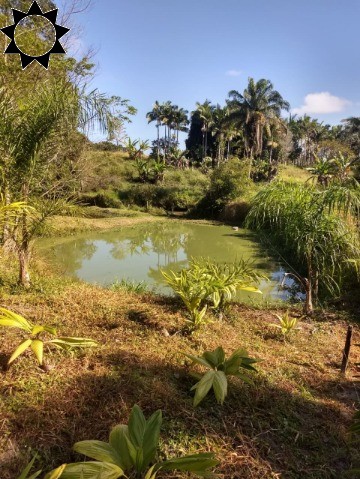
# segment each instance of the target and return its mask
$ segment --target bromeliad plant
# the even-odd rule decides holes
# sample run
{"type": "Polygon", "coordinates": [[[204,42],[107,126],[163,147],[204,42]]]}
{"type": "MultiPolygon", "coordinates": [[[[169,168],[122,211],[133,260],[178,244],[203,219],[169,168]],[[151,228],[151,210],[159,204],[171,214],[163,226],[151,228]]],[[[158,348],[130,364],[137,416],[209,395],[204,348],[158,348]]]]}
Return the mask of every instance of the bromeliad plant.
{"type": "Polygon", "coordinates": [[[280,315],[275,314],[279,322],[278,324],[272,323],[269,325],[276,328],[280,330],[283,335],[284,339],[285,340],[290,333],[295,330],[300,330],[301,328],[296,326],[298,322],[297,318],[290,317],[289,311],[288,311],[282,316],[278,316],[280,315]]]}
{"type": "Polygon", "coordinates": [[[205,316],[209,305],[221,311],[225,309],[227,303],[233,299],[237,291],[241,290],[256,293],[262,292],[252,285],[257,282],[260,277],[250,265],[246,261],[242,260],[237,263],[231,264],[217,264],[205,259],[201,258],[191,260],[189,267],[178,272],[171,271],[168,273],[162,271],[163,276],[171,288],[177,293],[184,303],[190,315],[190,323],[193,328],[198,328],[201,324],[205,322],[205,316]]]}
{"type": "Polygon", "coordinates": [[[46,334],[46,333],[52,336],[56,336],[57,332],[55,328],[44,325],[34,325],[22,316],[3,308],[0,308],[0,326],[20,329],[26,332],[29,337],[22,342],[16,349],[9,359],[8,364],[9,365],[15,361],[20,355],[30,348],[35,355],[40,366],[44,366],[43,362],[44,348],[45,345],[51,346],[52,345],[64,350],[69,350],[80,347],[92,347],[97,346],[97,343],[91,339],[86,338],[68,337],[57,337],[53,339],[43,340],[42,335],[46,334]]]}
{"type": "Polygon", "coordinates": [[[245,373],[257,371],[252,365],[260,361],[249,357],[247,351],[242,348],[237,350],[226,360],[224,349],[220,347],[211,352],[204,352],[202,356],[198,357],[188,354],[183,354],[196,363],[210,370],[203,375],[193,374],[196,378],[201,379],[190,389],[195,391],[194,402],[193,404],[195,408],[206,396],[211,389],[213,389],[216,399],[219,404],[223,404],[228,392],[228,385],[227,376],[234,376],[239,378],[248,384],[252,384],[252,379],[245,373]]]}
{"type": "Polygon", "coordinates": [[[74,446],[75,451],[95,460],[90,462],[68,464],[60,479],[116,479],[123,477],[130,479],[155,479],[159,471],[170,471],[174,470],[190,472],[202,477],[217,477],[210,471],[218,462],[212,453],[206,453],[191,455],[159,462],[156,459],[162,421],[162,412],[158,409],[147,421],[139,406],[135,405],[131,412],[128,425],[119,425],[113,428],[109,437],[109,442],[91,440],[78,442],[74,446]]]}

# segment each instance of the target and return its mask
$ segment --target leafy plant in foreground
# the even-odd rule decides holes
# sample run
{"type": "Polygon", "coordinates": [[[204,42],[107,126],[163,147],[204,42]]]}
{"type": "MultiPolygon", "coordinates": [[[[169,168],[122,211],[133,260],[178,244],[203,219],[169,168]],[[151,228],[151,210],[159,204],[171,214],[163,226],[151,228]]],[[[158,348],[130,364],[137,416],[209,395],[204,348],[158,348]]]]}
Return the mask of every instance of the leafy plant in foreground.
{"type": "Polygon", "coordinates": [[[293,318],[289,316],[289,311],[288,311],[282,316],[280,316],[276,314],[275,315],[279,321],[279,323],[278,324],[272,323],[270,325],[276,328],[280,329],[285,339],[292,331],[301,329],[297,326],[298,321],[297,318],[293,318]]]}
{"type": "Polygon", "coordinates": [[[262,293],[257,288],[251,285],[260,278],[247,262],[243,261],[233,264],[216,264],[210,261],[200,258],[191,261],[189,267],[178,272],[171,271],[167,273],[163,271],[162,273],[166,281],[169,285],[180,297],[184,303],[190,314],[190,322],[192,326],[196,328],[205,322],[205,317],[209,303],[216,309],[224,309],[225,305],[234,297],[237,291],[242,290],[258,293],[262,293]]]}
{"type": "MultiPolygon", "coordinates": [[[[29,476],[28,474],[29,474],[34,464],[36,457],[36,455],[25,468],[17,479],[35,479],[39,477],[42,472],[43,471],[38,471],[29,476]]],[[[44,478],[45,479],[58,479],[62,477],[62,474],[65,468],[65,465],[63,465],[58,468],[47,474],[44,478]]]]}
{"type": "Polygon", "coordinates": [[[98,344],[94,341],[87,338],[65,337],[57,337],[57,338],[44,341],[40,336],[46,333],[53,336],[57,335],[56,329],[52,327],[44,325],[34,325],[23,317],[15,313],[0,307],[0,326],[20,329],[26,332],[30,336],[18,346],[8,361],[8,366],[14,361],[30,347],[35,355],[40,366],[43,366],[43,361],[44,345],[52,345],[64,350],[70,350],[77,347],[93,347],[98,344]]]}
{"type": "Polygon", "coordinates": [[[238,349],[226,360],[224,349],[219,347],[211,352],[204,352],[202,356],[198,357],[188,354],[183,353],[195,363],[210,369],[203,376],[197,375],[195,376],[201,378],[190,390],[195,390],[194,405],[195,407],[205,398],[209,391],[213,388],[217,402],[222,405],[227,395],[228,385],[227,376],[235,376],[247,383],[252,384],[250,377],[244,372],[249,371],[257,371],[252,365],[260,360],[249,357],[247,351],[242,348],[238,349]]]}
{"type": "Polygon", "coordinates": [[[156,463],[156,457],[162,421],[162,412],[158,409],[147,421],[139,406],[135,405],[131,412],[128,425],[119,425],[113,428],[109,437],[109,442],[91,440],[78,442],[74,446],[74,450],[96,461],[68,464],[60,479],[116,479],[123,477],[138,479],[155,479],[157,474],[161,470],[174,470],[191,472],[198,476],[205,477],[216,477],[210,471],[218,462],[212,453],[203,453],[176,458],[156,463]]]}

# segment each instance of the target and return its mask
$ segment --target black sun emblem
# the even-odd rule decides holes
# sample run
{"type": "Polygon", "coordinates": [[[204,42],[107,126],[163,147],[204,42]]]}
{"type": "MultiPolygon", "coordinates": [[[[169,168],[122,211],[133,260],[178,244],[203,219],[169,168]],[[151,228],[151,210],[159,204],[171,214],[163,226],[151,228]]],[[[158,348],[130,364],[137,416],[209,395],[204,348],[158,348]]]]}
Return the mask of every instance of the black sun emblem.
{"type": "Polygon", "coordinates": [[[0,29],[11,41],[3,54],[20,54],[22,67],[24,69],[35,60],[46,69],[48,69],[50,57],[51,54],[65,54],[66,52],[59,41],[65,34],[69,32],[69,29],[57,24],[56,24],[58,9],[56,9],[43,13],[37,2],[35,0],[27,13],[12,8],[14,24],[0,29]],[[16,28],[21,21],[27,17],[32,16],[33,15],[43,17],[51,23],[55,32],[55,40],[52,47],[44,55],[36,56],[28,55],[21,50],[16,43],[15,36],[15,32],[16,28]]]}

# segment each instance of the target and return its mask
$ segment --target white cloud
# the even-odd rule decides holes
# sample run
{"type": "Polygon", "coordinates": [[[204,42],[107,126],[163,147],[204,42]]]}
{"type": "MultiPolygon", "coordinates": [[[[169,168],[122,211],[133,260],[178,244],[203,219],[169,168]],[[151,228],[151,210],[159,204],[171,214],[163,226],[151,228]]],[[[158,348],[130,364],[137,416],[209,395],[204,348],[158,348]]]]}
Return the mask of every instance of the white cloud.
{"type": "Polygon", "coordinates": [[[226,73],[227,76],[236,77],[241,76],[242,72],[243,71],[237,70],[228,70],[226,73]]]}
{"type": "Polygon", "coordinates": [[[299,108],[293,108],[292,113],[300,115],[307,114],[324,114],[337,113],[342,111],[352,103],[348,100],[332,95],[328,92],[322,92],[318,93],[311,93],[307,95],[304,100],[304,104],[299,108]]]}

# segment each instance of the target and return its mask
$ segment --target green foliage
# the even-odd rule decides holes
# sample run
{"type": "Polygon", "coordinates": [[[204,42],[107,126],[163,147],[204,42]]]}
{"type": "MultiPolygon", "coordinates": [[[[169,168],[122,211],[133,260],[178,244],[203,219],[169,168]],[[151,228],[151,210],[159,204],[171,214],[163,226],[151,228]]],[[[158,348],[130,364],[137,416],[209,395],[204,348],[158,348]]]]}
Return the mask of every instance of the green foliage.
{"type": "Polygon", "coordinates": [[[244,195],[250,189],[251,181],[248,177],[249,168],[249,164],[247,160],[241,160],[234,158],[221,165],[212,172],[210,179],[210,186],[204,197],[199,203],[196,208],[197,212],[214,217],[218,216],[223,210],[226,204],[244,195]]]}
{"type": "Polygon", "coordinates": [[[216,399],[219,404],[223,404],[227,395],[228,387],[227,376],[234,376],[248,383],[253,384],[250,378],[246,373],[249,371],[257,371],[253,366],[258,360],[249,357],[247,351],[242,348],[237,350],[226,360],[224,349],[220,347],[211,352],[204,352],[200,358],[192,355],[186,354],[184,355],[194,362],[209,369],[193,387],[191,390],[195,390],[194,403],[194,408],[204,399],[211,389],[213,389],[216,399]]]}
{"type": "Polygon", "coordinates": [[[143,159],[146,152],[150,147],[148,141],[136,140],[132,140],[128,137],[128,141],[126,144],[126,149],[130,160],[137,161],[143,159]]]}
{"type": "Polygon", "coordinates": [[[44,345],[52,345],[64,350],[69,350],[80,347],[92,347],[97,346],[96,342],[87,338],[65,337],[57,337],[54,339],[44,341],[40,336],[46,333],[51,336],[57,336],[57,332],[55,328],[44,325],[34,325],[23,317],[15,313],[0,307],[0,327],[16,328],[26,332],[28,337],[19,345],[11,356],[8,362],[9,366],[13,362],[29,348],[33,351],[40,366],[43,366],[44,345]]]}
{"type": "Polygon", "coordinates": [[[283,316],[275,315],[277,318],[279,322],[278,324],[272,323],[270,325],[276,328],[280,329],[285,339],[292,331],[301,329],[297,326],[298,321],[297,318],[291,318],[288,310],[283,316]]]}
{"type": "Polygon", "coordinates": [[[212,453],[199,454],[157,462],[156,459],[162,421],[162,412],[158,409],[147,421],[139,406],[135,405],[131,412],[128,425],[119,425],[114,427],[110,433],[109,442],[91,440],[78,442],[74,446],[75,451],[97,461],[91,462],[76,463],[67,465],[61,479],[116,479],[124,476],[142,479],[155,479],[157,474],[161,470],[175,470],[191,472],[198,476],[205,477],[215,477],[210,471],[217,463],[212,453]]]}
{"type": "Polygon", "coordinates": [[[318,290],[332,294],[340,291],[341,284],[347,274],[355,274],[354,266],[351,261],[359,258],[360,254],[359,234],[355,226],[355,215],[360,209],[360,191],[358,187],[350,188],[337,186],[327,189],[318,190],[315,186],[281,182],[274,182],[259,192],[253,200],[251,210],[247,217],[247,226],[254,229],[265,231],[270,238],[274,239],[276,244],[285,248],[288,258],[292,258],[292,266],[299,269],[306,278],[299,278],[307,293],[306,312],[312,312],[311,296],[317,296],[318,290]]]}
{"type": "Polygon", "coordinates": [[[172,271],[168,273],[162,271],[163,276],[168,284],[183,301],[190,315],[190,325],[196,329],[205,322],[205,317],[209,303],[213,307],[217,309],[223,310],[226,305],[235,295],[237,291],[242,290],[257,293],[262,293],[251,284],[258,281],[259,277],[249,263],[243,260],[233,264],[216,264],[208,260],[202,259],[193,259],[190,263],[189,267],[178,272],[172,271]]]}
{"type": "MultiPolygon", "coordinates": [[[[161,184],[128,184],[126,188],[122,188],[119,192],[119,196],[122,201],[129,206],[133,205],[137,205],[141,207],[148,207],[162,208],[168,211],[182,211],[187,210],[195,206],[197,202],[201,199],[209,183],[208,179],[200,172],[196,170],[174,170],[169,168],[165,170],[161,184]]],[[[154,182],[158,174],[153,169],[151,175],[151,180],[154,182]]]]}
{"type": "MultiPolygon", "coordinates": [[[[35,455],[32,460],[30,462],[25,468],[17,479],[35,479],[39,477],[42,472],[43,471],[38,471],[29,476],[29,472],[30,473],[36,459],[35,455]]],[[[66,466],[67,465],[63,465],[58,468],[57,469],[52,471],[45,475],[44,479],[60,479],[61,476],[62,478],[62,473],[63,473],[66,466]]]]}
{"type": "Polygon", "coordinates": [[[96,206],[102,208],[119,208],[124,207],[122,203],[118,198],[115,192],[111,191],[103,191],[101,190],[96,193],[92,194],[84,194],[79,198],[81,202],[87,205],[92,206],[96,206]]]}
{"type": "Polygon", "coordinates": [[[123,279],[121,281],[117,281],[113,283],[109,288],[113,291],[126,291],[138,294],[142,294],[148,292],[148,288],[147,284],[143,281],[137,283],[134,281],[123,279]]]}

